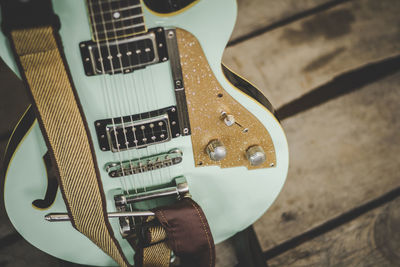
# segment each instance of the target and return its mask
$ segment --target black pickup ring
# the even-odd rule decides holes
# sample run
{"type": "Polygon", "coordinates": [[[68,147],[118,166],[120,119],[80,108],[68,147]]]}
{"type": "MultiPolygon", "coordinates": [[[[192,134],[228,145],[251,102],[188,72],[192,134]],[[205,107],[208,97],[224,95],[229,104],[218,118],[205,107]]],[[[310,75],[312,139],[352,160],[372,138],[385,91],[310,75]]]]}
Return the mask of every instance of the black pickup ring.
{"type": "Polygon", "coordinates": [[[152,64],[163,62],[168,60],[168,54],[165,36],[163,28],[151,28],[147,33],[135,36],[130,38],[99,42],[87,41],[79,43],[82,60],[86,76],[106,74],[129,73],[136,69],[140,69],[152,64]]]}
{"type": "Polygon", "coordinates": [[[188,135],[180,132],[177,108],[174,105],[166,108],[134,115],[131,116],[117,117],[113,119],[105,119],[95,121],[95,127],[101,151],[108,151],[117,152],[132,149],[144,148],[150,145],[166,142],[173,138],[183,135],[188,135]]]}

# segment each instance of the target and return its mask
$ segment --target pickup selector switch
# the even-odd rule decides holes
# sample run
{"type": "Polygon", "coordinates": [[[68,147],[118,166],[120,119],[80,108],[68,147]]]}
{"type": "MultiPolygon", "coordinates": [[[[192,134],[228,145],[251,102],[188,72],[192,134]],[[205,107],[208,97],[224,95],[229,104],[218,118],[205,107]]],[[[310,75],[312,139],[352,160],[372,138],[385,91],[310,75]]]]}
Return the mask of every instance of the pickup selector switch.
{"type": "Polygon", "coordinates": [[[219,161],[225,158],[227,153],[226,148],[223,143],[219,140],[217,139],[215,139],[211,141],[207,144],[206,151],[209,156],[211,160],[215,161],[219,161]]]}
{"type": "Polygon", "coordinates": [[[256,145],[249,147],[246,151],[246,156],[252,166],[256,166],[260,165],[265,162],[266,158],[266,155],[264,151],[261,146],[257,145],[256,145]]]}
{"type": "Polygon", "coordinates": [[[236,123],[235,118],[234,116],[223,111],[221,114],[221,118],[222,118],[226,126],[230,127],[231,126],[235,124],[236,123]]]}

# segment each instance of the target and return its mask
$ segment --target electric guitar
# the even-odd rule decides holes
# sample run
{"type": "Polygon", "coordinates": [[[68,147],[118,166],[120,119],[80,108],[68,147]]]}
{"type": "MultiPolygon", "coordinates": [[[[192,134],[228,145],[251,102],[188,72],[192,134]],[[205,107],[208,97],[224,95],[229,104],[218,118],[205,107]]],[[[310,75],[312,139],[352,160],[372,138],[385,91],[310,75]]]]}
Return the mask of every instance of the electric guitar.
{"type": "MultiPolygon", "coordinates": [[[[216,243],[223,241],[251,224],[263,214],[276,198],[285,181],[288,168],[288,150],[286,138],[269,102],[256,88],[221,64],[222,54],[234,26],[237,8],[235,0],[184,0],[180,1],[132,0],[53,0],[53,7],[61,22],[60,34],[66,58],[88,126],[106,198],[108,213],[132,209],[145,210],[163,204],[163,196],[176,196],[187,191],[204,211],[216,243]]],[[[87,238],[74,229],[69,222],[49,222],[60,218],[45,215],[67,212],[48,156],[47,148],[31,106],[21,119],[14,131],[7,148],[4,200],[7,213],[16,230],[34,246],[58,258],[81,264],[104,266],[115,265],[114,261],[87,238]]],[[[114,233],[128,259],[133,259],[133,250],[124,237],[134,228],[132,221],[109,218],[114,233]]],[[[20,76],[7,38],[0,32],[0,56],[16,74],[20,76]]]]}

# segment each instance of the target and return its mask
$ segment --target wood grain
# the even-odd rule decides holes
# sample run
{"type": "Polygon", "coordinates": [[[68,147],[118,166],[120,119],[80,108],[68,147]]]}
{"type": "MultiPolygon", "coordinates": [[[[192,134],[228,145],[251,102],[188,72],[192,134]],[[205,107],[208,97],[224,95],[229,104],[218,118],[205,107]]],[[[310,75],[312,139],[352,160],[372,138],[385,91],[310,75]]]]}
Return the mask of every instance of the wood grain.
{"type": "Polygon", "coordinates": [[[236,24],[231,39],[233,40],[237,38],[258,30],[264,27],[285,19],[291,16],[310,9],[325,3],[330,2],[330,0],[304,0],[300,1],[296,0],[281,0],[277,1],[273,0],[238,0],[238,15],[236,24]]]}
{"type": "Polygon", "coordinates": [[[381,195],[400,185],[399,173],[400,169],[400,139],[398,138],[400,130],[400,110],[398,106],[400,99],[400,92],[398,88],[400,81],[400,72],[394,75],[349,94],[302,113],[282,122],[288,138],[290,157],[290,163],[288,179],[281,193],[276,201],[262,218],[254,225],[262,246],[264,250],[268,249],[347,211],[381,195]]]}
{"type": "MultiPolygon", "coordinates": [[[[284,121],[283,125],[288,135],[292,162],[287,183],[278,199],[268,212],[256,224],[256,229],[264,250],[269,248],[318,225],[339,214],[378,196],[399,185],[400,145],[398,135],[400,128],[398,104],[400,100],[399,85],[400,73],[379,82],[284,121]]],[[[280,106],[325,83],[345,71],[358,68],[370,62],[398,54],[400,49],[399,15],[399,1],[354,0],[272,31],[229,48],[223,60],[235,70],[260,86],[276,107],[280,106]]],[[[269,262],[273,266],[337,265],[386,266],[397,266],[389,262],[385,253],[394,254],[392,245],[400,244],[392,237],[399,232],[387,232],[391,225],[383,223],[375,231],[375,221],[388,219],[380,213],[386,208],[372,212],[338,229],[305,244],[269,262]],[[388,241],[389,249],[381,247],[379,236],[388,241]]],[[[235,38],[254,30],[327,1],[305,1],[239,0],[239,20],[233,36],[235,38]]],[[[0,75],[0,118],[2,129],[8,131],[17,120],[27,104],[22,85],[1,67],[0,75]],[[10,79],[16,80],[12,82],[4,82],[10,79]]],[[[52,259],[48,260],[41,256],[31,256],[33,246],[17,244],[0,250],[0,265],[17,266],[28,263],[33,266],[58,266],[52,259]]],[[[0,237],[13,231],[5,215],[0,213],[0,237]]],[[[230,251],[221,246],[220,253],[229,259],[230,251]]],[[[218,266],[232,266],[229,261],[221,258],[218,266]]]]}
{"type": "Polygon", "coordinates": [[[383,266],[392,267],[400,265],[400,198],[397,199],[383,206],[371,211],[348,223],[312,240],[281,255],[268,261],[268,266],[286,266],[290,267],[301,266],[383,266]]]}
{"type": "MultiPolygon", "coordinates": [[[[339,74],[359,67],[371,62],[383,59],[400,53],[400,33],[399,29],[400,17],[400,1],[395,1],[354,0],[305,18],[226,49],[223,60],[226,65],[256,84],[265,94],[276,108],[329,81],[339,74]]],[[[265,12],[260,9],[259,13],[265,12]]],[[[239,11],[245,13],[244,9],[239,11]]]]}

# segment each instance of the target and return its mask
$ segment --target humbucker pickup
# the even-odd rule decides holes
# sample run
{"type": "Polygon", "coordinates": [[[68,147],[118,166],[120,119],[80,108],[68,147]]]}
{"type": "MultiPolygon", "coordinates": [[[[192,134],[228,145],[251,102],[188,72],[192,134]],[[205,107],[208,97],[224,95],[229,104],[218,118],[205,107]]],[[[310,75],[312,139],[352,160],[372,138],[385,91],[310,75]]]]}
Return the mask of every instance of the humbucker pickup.
{"type": "Polygon", "coordinates": [[[163,28],[154,28],[149,30],[146,34],[135,36],[131,38],[118,40],[99,42],[88,41],[80,43],[80,48],[84,69],[87,76],[105,74],[128,73],[136,69],[143,68],[148,65],[154,64],[168,60],[168,55],[164,31],[163,28]]]}
{"type": "Polygon", "coordinates": [[[99,120],[95,121],[95,127],[101,150],[106,151],[118,152],[130,149],[136,149],[168,141],[172,138],[190,134],[190,132],[181,133],[180,130],[177,110],[175,106],[171,106],[166,108],[154,111],[134,115],[130,116],[118,117],[110,119],[99,120]]]}

